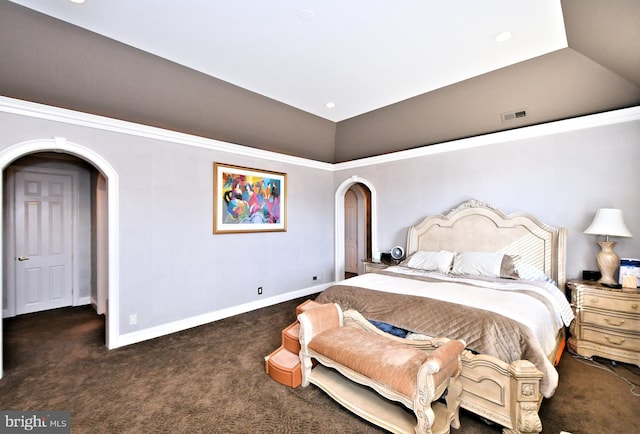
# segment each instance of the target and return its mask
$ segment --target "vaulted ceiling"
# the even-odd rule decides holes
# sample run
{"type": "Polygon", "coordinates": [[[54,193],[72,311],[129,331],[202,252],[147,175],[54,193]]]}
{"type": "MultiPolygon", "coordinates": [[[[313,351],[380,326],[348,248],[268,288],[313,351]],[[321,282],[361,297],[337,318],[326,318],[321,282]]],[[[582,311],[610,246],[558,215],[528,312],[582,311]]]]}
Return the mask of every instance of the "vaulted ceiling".
{"type": "Polygon", "coordinates": [[[328,162],[345,161],[468,137],[626,107],[640,105],[640,3],[636,0],[531,0],[519,2],[458,0],[453,2],[342,0],[265,2],[258,0],[231,2],[147,0],[89,0],[81,6],[68,1],[0,0],[0,95],[116,118],[272,151],[328,162]],[[513,36],[505,42],[495,42],[494,37],[505,30],[513,36]]]}

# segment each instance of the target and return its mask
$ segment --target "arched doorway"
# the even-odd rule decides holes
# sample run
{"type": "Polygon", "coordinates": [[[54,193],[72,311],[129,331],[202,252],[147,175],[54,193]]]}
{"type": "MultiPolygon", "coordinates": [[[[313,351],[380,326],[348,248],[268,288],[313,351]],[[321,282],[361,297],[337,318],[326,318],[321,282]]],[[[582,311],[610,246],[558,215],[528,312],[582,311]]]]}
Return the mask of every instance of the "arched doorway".
{"type": "Polygon", "coordinates": [[[351,189],[355,193],[359,203],[358,207],[363,213],[363,218],[358,220],[363,222],[364,231],[363,236],[366,241],[362,243],[367,245],[366,252],[372,252],[377,250],[377,242],[376,235],[377,229],[376,206],[376,191],[372,184],[367,180],[357,176],[353,176],[342,183],[335,192],[335,225],[334,244],[335,250],[334,255],[335,259],[334,280],[338,281],[344,279],[345,273],[345,194],[351,189]],[[367,206],[364,202],[368,202],[367,206]]]}
{"type": "MultiPolygon", "coordinates": [[[[105,244],[101,250],[106,253],[106,260],[95,262],[104,276],[108,303],[105,314],[106,334],[106,346],[111,349],[119,346],[117,342],[118,332],[118,304],[119,293],[118,289],[119,275],[118,259],[119,255],[118,232],[118,218],[119,188],[118,175],[110,164],[94,151],[79,145],[69,142],[63,138],[56,138],[28,141],[13,145],[0,151],[0,166],[3,172],[14,161],[20,158],[34,153],[47,152],[67,153],[85,161],[94,167],[104,177],[105,189],[102,200],[104,201],[106,212],[104,227],[105,244]],[[108,198],[108,206],[105,205],[108,198]]],[[[0,264],[0,280],[4,282],[5,278],[5,265],[7,261],[7,251],[3,248],[0,264]]],[[[2,326],[0,321],[0,379],[2,376],[2,326]]],[[[0,199],[5,207],[4,186],[0,180],[0,199]]],[[[5,246],[4,229],[0,235],[0,245],[5,246]]],[[[5,212],[0,215],[0,221],[5,229],[5,212]]]]}
{"type": "Polygon", "coordinates": [[[345,203],[345,221],[344,225],[345,235],[345,277],[351,277],[357,274],[362,274],[363,270],[363,259],[372,258],[371,235],[371,198],[370,190],[362,184],[356,183],[351,186],[346,192],[344,197],[345,203]]]}

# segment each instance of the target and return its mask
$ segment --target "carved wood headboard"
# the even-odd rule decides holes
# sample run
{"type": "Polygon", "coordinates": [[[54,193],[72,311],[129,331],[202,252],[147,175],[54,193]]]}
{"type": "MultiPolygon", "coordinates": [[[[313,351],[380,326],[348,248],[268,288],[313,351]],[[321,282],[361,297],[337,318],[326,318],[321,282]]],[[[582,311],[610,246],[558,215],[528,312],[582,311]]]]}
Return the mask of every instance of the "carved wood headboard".
{"type": "Polygon", "coordinates": [[[459,252],[470,251],[500,252],[513,256],[517,263],[521,261],[530,264],[543,271],[551,278],[556,281],[560,289],[564,288],[566,281],[566,228],[557,229],[543,223],[531,215],[524,213],[515,213],[507,215],[490,205],[481,201],[473,199],[463,203],[445,215],[434,215],[426,217],[423,221],[409,228],[407,236],[407,255],[417,251],[449,250],[459,252]]]}

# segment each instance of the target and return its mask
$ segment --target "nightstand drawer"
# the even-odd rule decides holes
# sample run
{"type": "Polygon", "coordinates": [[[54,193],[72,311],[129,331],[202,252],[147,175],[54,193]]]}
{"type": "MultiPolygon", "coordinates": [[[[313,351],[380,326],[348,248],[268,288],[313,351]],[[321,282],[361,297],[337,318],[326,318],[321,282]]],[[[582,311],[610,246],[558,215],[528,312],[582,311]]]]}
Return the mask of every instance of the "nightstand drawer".
{"type": "Polygon", "coordinates": [[[581,332],[582,340],[589,341],[600,344],[605,345],[609,347],[632,351],[640,351],[640,336],[627,334],[622,332],[611,332],[605,331],[599,328],[592,328],[588,326],[581,326],[581,332]]]}
{"type": "Polygon", "coordinates": [[[636,332],[640,331],[640,317],[627,317],[617,316],[605,313],[593,312],[594,311],[583,310],[581,313],[581,323],[586,324],[606,327],[608,328],[624,330],[625,331],[636,332]]]}
{"type": "Polygon", "coordinates": [[[617,296],[612,296],[585,292],[582,302],[582,307],[591,307],[600,309],[613,310],[627,313],[640,314],[640,301],[637,296],[632,298],[628,298],[624,295],[619,293],[617,296]]]}
{"type": "Polygon", "coordinates": [[[606,287],[594,282],[572,280],[567,285],[571,292],[572,308],[576,316],[571,328],[571,335],[568,341],[568,345],[581,355],[586,357],[599,356],[640,366],[640,289],[623,289],[606,287]]]}

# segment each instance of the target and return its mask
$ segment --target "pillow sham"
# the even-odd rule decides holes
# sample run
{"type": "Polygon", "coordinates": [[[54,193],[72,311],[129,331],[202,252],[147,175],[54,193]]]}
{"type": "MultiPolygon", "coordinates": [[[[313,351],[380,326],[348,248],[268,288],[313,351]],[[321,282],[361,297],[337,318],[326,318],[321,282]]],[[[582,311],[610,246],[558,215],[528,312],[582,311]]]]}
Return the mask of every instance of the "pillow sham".
{"type": "Polygon", "coordinates": [[[513,257],[502,253],[486,252],[459,252],[455,254],[453,266],[451,270],[452,274],[457,274],[477,276],[498,277],[516,279],[519,277],[514,265],[513,257]]]}
{"type": "Polygon", "coordinates": [[[543,271],[532,265],[527,263],[518,263],[516,267],[516,271],[520,278],[525,280],[540,281],[544,281],[554,283],[552,279],[547,276],[543,271]]]}
{"type": "Polygon", "coordinates": [[[520,277],[515,266],[514,257],[505,254],[503,257],[500,270],[500,277],[504,278],[517,279],[520,277]]]}
{"type": "Polygon", "coordinates": [[[401,264],[410,268],[419,269],[427,271],[437,271],[445,274],[450,272],[455,253],[448,251],[442,250],[440,251],[417,251],[401,264]]]}

